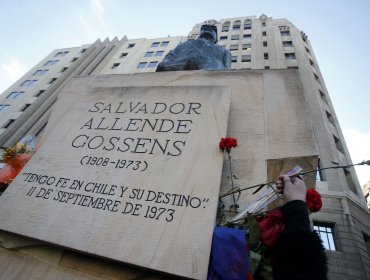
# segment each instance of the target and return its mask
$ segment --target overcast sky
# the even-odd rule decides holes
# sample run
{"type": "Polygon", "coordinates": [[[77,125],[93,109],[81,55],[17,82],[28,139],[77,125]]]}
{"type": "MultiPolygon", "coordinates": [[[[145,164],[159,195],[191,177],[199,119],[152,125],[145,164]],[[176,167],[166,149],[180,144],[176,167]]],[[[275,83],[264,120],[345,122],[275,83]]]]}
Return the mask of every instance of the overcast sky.
{"type": "MultiPolygon", "coordinates": [[[[180,1],[149,1],[103,0],[0,0],[0,92],[4,91],[32,67],[52,51],[58,48],[78,46],[91,43],[98,39],[121,37],[127,35],[129,39],[140,38],[156,38],[170,36],[188,35],[194,24],[210,19],[219,19],[254,15],[258,17],[263,14],[273,18],[286,18],[308,35],[321,70],[354,163],[370,158],[370,125],[368,119],[370,111],[370,88],[368,68],[370,64],[370,41],[369,37],[370,17],[370,0],[335,1],[331,0],[291,1],[279,0],[249,1],[245,0],[221,1],[196,1],[192,0],[180,1]]],[[[370,167],[359,167],[356,172],[362,185],[370,180],[370,167]]]]}

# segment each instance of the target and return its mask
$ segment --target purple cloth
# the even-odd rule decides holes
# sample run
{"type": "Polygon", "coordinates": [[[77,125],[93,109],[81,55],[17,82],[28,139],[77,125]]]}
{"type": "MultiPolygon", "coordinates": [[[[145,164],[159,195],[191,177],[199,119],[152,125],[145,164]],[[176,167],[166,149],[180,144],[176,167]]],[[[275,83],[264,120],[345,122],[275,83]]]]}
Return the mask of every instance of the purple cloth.
{"type": "Polygon", "coordinates": [[[247,243],[244,231],[223,227],[216,227],[213,236],[211,256],[207,280],[246,280],[249,269],[249,260],[247,248],[247,243]]]}

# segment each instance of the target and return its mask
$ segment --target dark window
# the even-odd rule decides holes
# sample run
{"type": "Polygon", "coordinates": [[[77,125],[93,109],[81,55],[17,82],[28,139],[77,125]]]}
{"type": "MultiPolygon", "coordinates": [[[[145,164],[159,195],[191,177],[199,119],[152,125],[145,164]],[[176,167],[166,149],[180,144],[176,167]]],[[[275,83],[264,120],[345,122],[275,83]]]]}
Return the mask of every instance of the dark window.
{"type": "Polygon", "coordinates": [[[68,68],[69,67],[63,67],[60,72],[65,72],[68,68]]]}
{"type": "Polygon", "coordinates": [[[19,110],[23,112],[24,112],[31,104],[26,104],[19,110]]]}
{"type": "Polygon", "coordinates": [[[120,63],[114,63],[111,68],[111,69],[115,69],[119,67],[120,63]]]}
{"type": "Polygon", "coordinates": [[[237,61],[237,56],[232,56],[231,58],[231,62],[234,63],[238,62],[237,61]]]}
{"type": "Polygon", "coordinates": [[[49,85],[50,84],[54,83],[57,79],[58,78],[53,78],[49,81],[49,85]]]}
{"type": "Polygon", "coordinates": [[[4,128],[8,128],[15,120],[14,119],[10,119],[3,127],[4,128]]]}
{"type": "Polygon", "coordinates": [[[229,21],[224,23],[222,28],[222,32],[228,32],[229,31],[230,23],[229,21]]]}
{"type": "Polygon", "coordinates": [[[129,53],[121,53],[120,58],[125,58],[128,54],[129,53]]]}
{"type": "Polygon", "coordinates": [[[85,48],[86,49],[82,49],[81,52],[82,53],[86,52],[87,49],[85,48]]]}
{"type": "Polygon", "coordinates": [[[165,51],[157,51],[155,54],[155,56],[162,56],[164,52],[165,51]]]}
{"type": "Polygon", "coordinates": [[[267,41],[263,41],[263,47],[267,47],[267,41]]]}
{"type": "Polygon", "coordinates": [[[59,52],[53,57],[59,57],[64,56],[70,52],[66,51],[63,51],[65,52],[59,52]]]}
{"type": "Polygon", "coordinates": [[[266,27],[266,23],[264,22],[262,22],[262,27],[266,27]]]}
{"type": "Polygon", "coordinates": [[[164,47],[169,45],[169,41],[164,41],[161,43],[161,47],[164,47]]]}
{"type": "Polygon", "coordinates": [[[233,25],[233,30],[240,30],[240,27],[241,23],[238,19],[238,21],[235,21],[233,25]]]}
{"type": "Polygon", "coordinates": [[[334,141],[338,150],[342,153],[344,154],[343,146],[342,145],[340,140],[334,135],[333,134],[334,141]]]}
{"type": "Polygon", "coordinates": [[[232,35],[231,38],[231,40],[239,40],[239,35],[232,35]]]}
{"type": "Polygon", "coordinates": [[[269,66],[265,66],[265,69],[270,69],[270,67],[269,66]]]}
{"type": "Polygon", "coordinates": [[[44,91],[45,93],[45,90],[39,90],[37,94],[34,96],[36,97],[40,96],[44,91]]]}
{"type": "Polygon", "coordinates": [[[230,50],[238,50],[238,45],[230,45],[230,50]]]}
{"type": "Polygon", "coordinates": [[[35,71],[33,75],[36,75],[41,76],[47,74],[49,70],[47,69],[45,70],[39,70],[35,71]]]}
{"type": "Polygon", "coordinates": [[[290,36],[290,31],[281,31],[281,36],[290,36]]]}
{"type": "Polygon", "coordinates": [[[242,62],[250,62],[251,60],[251,55],[242,55],[242,62]]]}
{"type": "Polygon", "coordinates": [[[285,58],[288,60],[295,60],[296,59],[295,54],[296,53],[285,53],[285,58]]]}
{"type": "Polygon", "coordinates": [[[266,36],[267,35],[266,31],[263,31],[262,34],[262,36],[266,36]]]}
{"type": "Polygon", "coordinates": [[[135,43],[132,43],[128,45],[128,48],[133,48],[135,45],[135,43]]]}
{"type": "Polygon", "coordinates": [[[70,61],[72,62],[74,62],[79,58],[75,57],[70,61]]]}
{"type": "Polygon", "coordinates": [[[293,45],[292,41],[284,41],[282,42],[283,46],[284,47],[293,47],[293,45]]]}
{"type": "Polygon", "coordinates": [[[153,42],[151,46],[152,47],[159,47],[160,43],[161,42],[153,42]]]}
{"type": "Polygon", "coordinates": [[[250,34],[244,34],[243,37],[245,39],[249,39],[253,36],[250,34]]]}
{"type": "Polygon", "coordinates": [[[54,65],[59,62],[59,60],[51,60],[49,61],[48,61],[43,65],[46,66],[54,65]]]}
{"type": "Polygon", "coordinates": [[[29,87],[36,83],[38,81],[36,80],[28,80],[24,81],[21,85],[21,87],[29,87]]]}
{"type": "Polygon", "coordinates": [[[225,40],[227,40],[228,37],[226,36],[221,36],[220,39],[220,41],[225,40]]]}
{"type": "Polygon", "coordinates": [[[335,245],[334,226],[333,224],[321,223],[314,222],[314,230],[316,230],[320,237],[326,250],[336,251],[337,250],[337,246],[335,245]]]}
{"type": "Polygon", "coordinates": [[[300,67],[296,66],[288,66],[287,69],[297,69],[300,67]]]}
{"type": "Polygon", "coordinates": [[[268,53],[264,53],[264,58],[265,60],[269,58],[268,55],[268,53]]]}

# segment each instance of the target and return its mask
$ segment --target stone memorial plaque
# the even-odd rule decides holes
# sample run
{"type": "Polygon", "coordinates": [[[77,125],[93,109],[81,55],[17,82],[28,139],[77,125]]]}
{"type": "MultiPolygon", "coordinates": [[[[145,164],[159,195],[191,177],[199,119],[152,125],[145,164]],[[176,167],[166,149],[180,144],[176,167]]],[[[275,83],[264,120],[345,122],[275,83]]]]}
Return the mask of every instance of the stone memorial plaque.
{"type": "MultiPolygon", "coordinates": [[[[78,96],[69,109],[51,130],[41,147],[11,185],[0,198],[0,225],[1,229],[107,258],[189,278],[206,279],[222,169],[223,154],[218,148],[219,139],[226,136],[230,99],[230,89],[223,87],[144,87],[96,88],[78,96]]],[[[53,110],[64,110],[59,103],[53,110]]]]}

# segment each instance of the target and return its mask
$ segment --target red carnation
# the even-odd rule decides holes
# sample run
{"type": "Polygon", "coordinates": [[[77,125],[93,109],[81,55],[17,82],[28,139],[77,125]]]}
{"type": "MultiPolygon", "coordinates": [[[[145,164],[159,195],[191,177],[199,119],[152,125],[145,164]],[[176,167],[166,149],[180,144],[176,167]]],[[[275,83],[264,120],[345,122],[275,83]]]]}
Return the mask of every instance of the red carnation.
{"type": "Polygon", "coordinates": [[[222,151],[226,150],[229,153],[231,149],[237,147],[237,139],[229,137],[230,138],[221,138],[219,145],[219,147],[222,151]]]}
{"type": "Polygon", "coordinates": [[[312,188],[307,190],[306,199],[306,203],[311,213],[317,212],[321,209],[322,205],[322,201],[320,193],[318,193],[314,188],[313,190],[312,188]]]}
{"type": "Polygon", "coordinates": [[[277,208],[268,212],[268,213],[265,217],[261,218],[257,218],[257,221],[259,226],[261,230],[261,234],[260,239],[263,244],[268,248],[272,249],[274,246],[280,234],[283,232],[284,228],[284,222],[282,213],[281,208],[277,208]]]}

